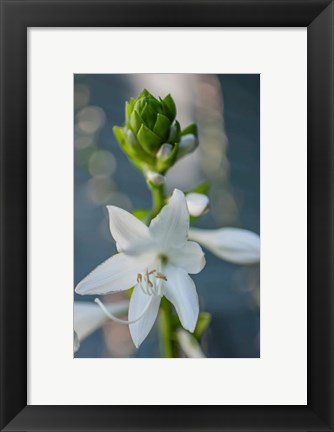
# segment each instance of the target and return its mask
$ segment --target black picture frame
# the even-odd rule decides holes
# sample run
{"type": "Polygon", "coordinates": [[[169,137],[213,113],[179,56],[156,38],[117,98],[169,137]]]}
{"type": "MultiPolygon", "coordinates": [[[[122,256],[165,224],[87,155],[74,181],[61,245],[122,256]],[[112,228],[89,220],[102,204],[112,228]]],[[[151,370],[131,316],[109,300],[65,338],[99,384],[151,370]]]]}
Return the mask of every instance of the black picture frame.
{"type": "Polygon", "coordinates": [[[333,410],[333,236],[333,100],[333,59],[334,8],[332,0],[228,0],[150,1],[66,0],[1,0],[1,250],[1,407],[1,431],[139,431],[143,430],[172,431],[182,430],[229,431],[334,431],[333,410]],[[27,27],[55,27],[248,27],[307,27],[308,37],[307,55],[308,91],[308,321],[308,406],[27,406],[27,168],[27,27]]]}

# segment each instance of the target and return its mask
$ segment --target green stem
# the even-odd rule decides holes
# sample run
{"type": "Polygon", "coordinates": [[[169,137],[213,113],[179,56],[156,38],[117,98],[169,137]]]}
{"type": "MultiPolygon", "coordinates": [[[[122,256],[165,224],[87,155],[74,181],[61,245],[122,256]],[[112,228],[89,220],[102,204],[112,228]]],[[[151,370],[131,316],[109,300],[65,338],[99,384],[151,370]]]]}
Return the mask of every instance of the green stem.
{"type": "Polygon", "coordinates": [[[164,194],[164,189],[163,185],[159,186],[156,186],[151,188],[152,194],[152,217],[155,217],[160,211],[164,204],[165,199],[164,194]]]}
{"type": "Polygon", "coordinates": [[[160,335],[161,347],[165,358],[170,358],[174,357],[173,352],[173,345],[171,336],[171,305],[167,300],[163,298],[161,302],[159,316],[159,325],[160,335]]]}

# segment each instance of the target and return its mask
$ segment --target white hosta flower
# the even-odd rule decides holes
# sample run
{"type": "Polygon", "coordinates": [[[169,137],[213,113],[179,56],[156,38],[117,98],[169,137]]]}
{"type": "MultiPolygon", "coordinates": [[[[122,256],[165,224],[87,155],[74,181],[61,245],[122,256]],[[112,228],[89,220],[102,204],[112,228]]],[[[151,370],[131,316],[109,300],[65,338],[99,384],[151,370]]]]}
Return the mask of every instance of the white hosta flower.
{"type": "MultiPolygon", "coordinates": [[[[101,327],[109,319],[99,306],[91,302],[74,302],[74,352],[78,351],[81,342],[87,337],[101,327]]],[[[129,302],[126,300],[120,302],[107,304],[105,307],[108,312],[114,315],[122,315],[127,312],[129,302]]]]}
{"type": "MultiPolygon", "coordinates": [[[[79,340],[81,341],[87,337],[103,325],[108,319],[108,318],[95,303],[89,302],[75,301],[74,304],[74,329],[76,333],[79,340]]],[[[109,312],[113,314],[120,315],[126,313],[129,304],[130,303],[126,300],[118,302],[106,304],[106,308],[109,312]]]]}
{"type": "Polygon", "coordinates": [[[135,286],[129,305],[129,319],[130,333],[137,348],[149,333],[156,319],[161,299],[164,295],[173,304],[184,328],[193,333],[197,321],[199,310],[198,298],[195,285],[188,273],[195,274],[201,271],[205,264],[204,254],[200,246],[196,242],[188,241],[189,215],[185,198],[182,192],[175,189],[171,198],[158,215],[153,219],[148,227],[131,214],[117,207],[108,206],[110,226],[110,231],[116,242],[119,253],[110,258],[94,270],[76,286],[76,292],[80,294],[103,294],[125,290],[135,286]]]}
{"type": "Polygon", "coordinates": [[[193,192],[186,194],[186,199],[189,212],[191,216],[198,217],[202,215],[208,211],[209,207],[209,199],[207,195],[193,192]]]}
{"type": "Polygon", "coordinates": [[[217,256],[227,261],[238,264],[252,264],[260,261],[260,238],[258,234],[247,230],[235,228],[207,229],[197,229],[194,228],[189,230],[189,238],[199,243],[217,256]]]}

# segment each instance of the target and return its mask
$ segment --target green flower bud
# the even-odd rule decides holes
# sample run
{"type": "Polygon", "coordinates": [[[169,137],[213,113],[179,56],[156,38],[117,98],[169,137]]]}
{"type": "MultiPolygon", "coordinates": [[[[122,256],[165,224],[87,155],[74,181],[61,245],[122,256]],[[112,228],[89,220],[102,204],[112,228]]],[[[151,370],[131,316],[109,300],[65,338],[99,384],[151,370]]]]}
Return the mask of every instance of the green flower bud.
{"type": "Polygon", "coordinates": [[[165,143],[160,148],[157,154],[156,170],[161,173],[165,173],[171,166],[173,166],[176,161],[178,150],[178,143],[176,143],[173,147],[171,144],[165,143]]]}
{"type": "Polygon", "coordinates": [[[170,129],[169,136],[167,141],[171,143],[177,143],[180,141],[181,135],[181,130],[179,122],[176,120],[175,120],[172,125],[170,129]]]}
{"type": "Polygon", "coordinates": [[[176,139],[177,133],[177,129],[175,124],[171,125],[171,126],[169,130],[168,141],[174,141],[176,139]]]}
{"type": "Polygon", "coordinates": [[[165,182],[165,177],[162,175],[156,172],[152,171],[148,171],[146,174],[147,179],[149,182],[150,183],[155,186],[160,186],[164,184],[165,182]]]}
{"type": "Polygon", "coordinates": [[[179,159],[187,154],[188,154],[194,151],[198,146],[198,140],[196,136],[192,134],[187,134],[182,136],[179,144],[179,148],[177,156],[177,159],[179,159]]]}
{"type": "Polygon", "coordinates": [[[135,99],[131,98],[125,105],[125,125],[122,127],[115,126],[113,130],[116,137],[123,150],[134,164],[146,175],[149,170],[158,174],[164,174],[178,159],[191,150],[188,149],[189,143],[185,146],[184,141],[188,139],[181,136],[191,134],[197,139],[197,131],[195,125],[191,125],[181,132],[180,124],[176,119],[176,107],[173,98],[168,94],[164,99],[156,98],[146,90],[145,90],[135,99]],[[182,150],[180,153],[179,144],[183,139],[182,150]]]}
{"type": "Polygon", "coordinates": [[[136,100],[130,100],[126,105],[126,126],[133,131],[142,146],[148,153],[152,154],[157,152],[162,143],[166,142],[169,136],[171,126],[175,119],[176,113],[175,103],[170,95],[167,96],[163,99],[158,100],[145,89],[137,98],[136,100]]]}
{"type": "Polygon", "coordinates": [[[158,159],[162,161],[166,161],[171,155],[173,150],[173,146],[171,144],[165,143],[160,147],[160,148],[156,156],[157,156],[158,159]]]}
{"type": "Polygon", "coordinates": [[[127,137],[129,144],[133,146],[137,146],[138,144],[138,142],[134,134],[131,129],[128,129],[127,132],[127,137]]]}

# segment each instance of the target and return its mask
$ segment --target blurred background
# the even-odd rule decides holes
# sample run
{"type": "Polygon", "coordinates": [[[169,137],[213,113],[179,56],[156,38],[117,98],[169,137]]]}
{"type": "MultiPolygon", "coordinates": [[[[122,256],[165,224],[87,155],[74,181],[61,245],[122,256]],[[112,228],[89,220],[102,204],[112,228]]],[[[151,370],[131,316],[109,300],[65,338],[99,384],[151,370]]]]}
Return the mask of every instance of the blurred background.
{"type": "MultiPolygon", "coordinates": [[[[99,264],[116,252],[115,245],[109,232],[106,205],[115,205],[130,211],[140,208],[151,208],[151,197],[143,177],[131,164],[120,148],[112,132],[112,126],[124,124],[124,103],[131,97],[135,97],[145,88],[156,97],[171,94],[177,106],[177,117],[182,128],[195,121],[199,128],[200,146],[194,153],[183,158],[167,174],[167,190],[172,191],[175,186],[186,192],[206,180],[210,183],[210,211],[195,225],[202,228],[240,227],[260,234],[260,75],[242,75],[138,74],[128,75],[102,74],[74,75],[74,278],[74,286],[99,264]]],[[[203,271],[197,275],[192,275],[196,285],[200,301],[200,310],[210,312],[213,320],[203,338],[203,350],[207,357],[234,358],[260,357],[260,292],[259,265],[243,266],[227,263],[205,250],[207,263],[203,271]]],[[[130,337],[128,326],[109,321],[82,341],[75,357],[161,357],[157,331],[155,327],[137,351],[130,337]]],[[[110,302],[128,299],[121,293],[108,296],[104,299],[110,302]]],[[[74,295],[75,302],[93,302],[95,297],[74,295]]]]}

